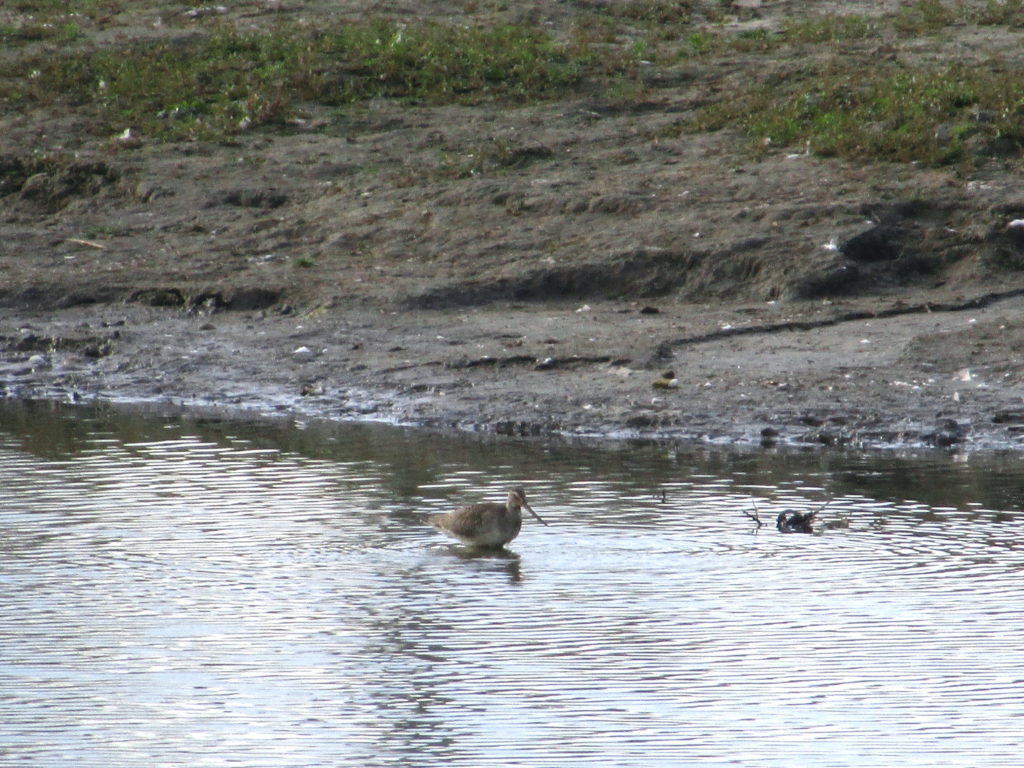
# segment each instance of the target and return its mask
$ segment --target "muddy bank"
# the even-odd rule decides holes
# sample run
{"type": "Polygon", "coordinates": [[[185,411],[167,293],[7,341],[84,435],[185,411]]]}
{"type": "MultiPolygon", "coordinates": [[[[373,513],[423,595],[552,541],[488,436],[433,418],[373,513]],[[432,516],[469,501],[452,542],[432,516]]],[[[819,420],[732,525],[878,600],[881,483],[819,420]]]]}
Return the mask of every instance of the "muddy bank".
{"type": "MultiPolygon", "coordinates": [[[[891,31],[825,43],[723,48],[721,54],[667,56],[638,65],[622,94],[580,88],[562,97],[517,105],[416,103],[378,98],[340,109],[310,102],[296,119],[211,140],[160,140],[123,126],[101,129],[88,103],[0,107],[0,387],[6,397],[153,399],[339,419],[365,419],[516,435],[570,435],[854,447],[931,446],[946,449],[1019,448],[1024,421],[1024,198],[1020,191],[1021,143],[974,141],[959,164],[930,168],[915,162],[856,163],[752,139],[739,130],[689,131],[697,110],[748,82],[781,83],[800,76],[808,56],[840,56],[848,66],[984,57],[1021,49],[1022,32],[1011,24],[970,23],[909,35],[891,31]]],[[[381,10],[371,2],[312,2],[229,4],[192,17],[177,4],[123,4],[117,14],[77,19],[75,48],[210,34],[218,25],[267,30],[286,17],[302,24],[339,25],[381,10]]],[[[810,13],[805,3],[748,2],[713,16],[695,10],[686,34],[759,39],[810,13]]],[[[622,47],[644,31],[603,3],[536,3],[523,18],[564,40],[587,24],[612,23],[622,47]]],[[[512,20],[485,2],[476,11],[438,0],[400,18],[487,25],[512,20]]],[[[974,135],[995,118],[964,106],[964,124],[935,126],[936,136],[974,135]]],[[[5,62],[60,46],[11,32],[5,62]]],[[[899,3],[820,4],[870,19],[897,12],[899,3]]],[[[5,15],[12,29],[33,29],[28,11],[5,15]]]]}
{"type": "Polygon", "coordinates": [[[682,302],[596,302],[588,304],[506,304],[488,309],[319,311],[305,314],[256,311],[193,312],[132,304],[79,306],[52,313],[2,312],[4,361],[0,371],[5,397],[160,401],[183,405],[215,405],[250,413],[365,420],[516,435],[640,438],[755,445],[839,446],[856,448],[931,447],[958,451],[1024,448],[1024,373],[1019,362],[1024,346],[1024,296],[1016,293],[909,305],[875,301],[694,307],[682,302]]]}

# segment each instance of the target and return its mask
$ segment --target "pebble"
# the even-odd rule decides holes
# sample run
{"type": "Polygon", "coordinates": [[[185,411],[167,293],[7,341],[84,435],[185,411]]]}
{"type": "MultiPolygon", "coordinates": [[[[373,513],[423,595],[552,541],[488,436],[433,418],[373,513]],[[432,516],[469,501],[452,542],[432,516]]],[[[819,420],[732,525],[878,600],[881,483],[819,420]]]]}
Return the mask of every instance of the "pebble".
{"type": "Polygon", "coordinates": [[[300,346],[292,352],[292,358],[297,362],[302,363],[309,362],[315,359],[317,355],[313,350],[306,346],[300,346]]]}

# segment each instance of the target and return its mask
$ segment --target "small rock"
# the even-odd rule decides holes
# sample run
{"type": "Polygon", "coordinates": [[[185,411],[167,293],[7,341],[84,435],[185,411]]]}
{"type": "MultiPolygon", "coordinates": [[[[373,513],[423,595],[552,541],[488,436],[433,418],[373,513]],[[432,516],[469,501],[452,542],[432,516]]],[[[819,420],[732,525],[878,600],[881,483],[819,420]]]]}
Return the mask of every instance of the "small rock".
{"type": "Polygon", "coordinates": [[[1024,219],[1014,219],[1007,224],[1004,230],[1007,237],[1015,244],[1019,246],[1024,246],[1024,219]]]}
{"type": "Polygon", "coordinates": [[[296,362],[303,363],[310,362],[316,358],[316,353],[308,347],[304,346],[301,346],[292,352],[292,357],[296,362]]]}

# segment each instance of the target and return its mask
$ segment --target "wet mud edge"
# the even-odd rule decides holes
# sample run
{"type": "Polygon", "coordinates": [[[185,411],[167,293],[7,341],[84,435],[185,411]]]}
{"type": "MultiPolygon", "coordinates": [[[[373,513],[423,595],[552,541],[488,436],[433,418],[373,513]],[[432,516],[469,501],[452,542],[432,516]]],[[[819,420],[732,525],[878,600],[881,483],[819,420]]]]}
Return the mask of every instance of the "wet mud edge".
{"type": "Polygon", "coordinates": [[[376,421],[443,430],[458,430],[514,436],[663,441],[728,445],[869,449],[1020,450],[1024,445],[1024,403],[1019,354],[1024,338],[1024,290],[1012,289],[963,297],[931,296],[909,303],[878,299],[842,302],[710,306],[678,302],[508,303],[465,309],[323,308],[302,314],[245,298],[234,309],[229,301],[92,303],[45,311],[2,309],[0,373],[4,397],[79,402],[141,402],[223,409],[241,418],[274,415],[346,421],[376,421]]]}

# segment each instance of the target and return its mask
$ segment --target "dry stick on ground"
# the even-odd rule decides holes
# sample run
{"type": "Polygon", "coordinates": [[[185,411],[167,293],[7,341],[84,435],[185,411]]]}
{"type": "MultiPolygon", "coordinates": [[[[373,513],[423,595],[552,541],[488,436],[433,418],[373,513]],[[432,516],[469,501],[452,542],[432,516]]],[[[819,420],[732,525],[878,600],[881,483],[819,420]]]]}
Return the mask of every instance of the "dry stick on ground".
{"type": "Polygon", "coordinates": [[[90,247],[96,249],[104,249],[107,247],[101,243],[96,242],[79,238],[67,238],[65,242],[90,247]]]}

